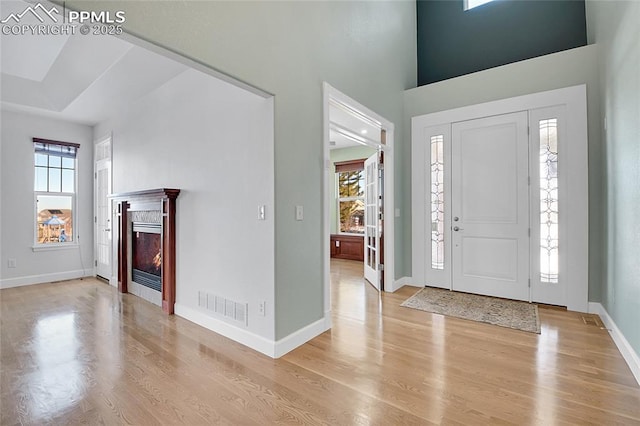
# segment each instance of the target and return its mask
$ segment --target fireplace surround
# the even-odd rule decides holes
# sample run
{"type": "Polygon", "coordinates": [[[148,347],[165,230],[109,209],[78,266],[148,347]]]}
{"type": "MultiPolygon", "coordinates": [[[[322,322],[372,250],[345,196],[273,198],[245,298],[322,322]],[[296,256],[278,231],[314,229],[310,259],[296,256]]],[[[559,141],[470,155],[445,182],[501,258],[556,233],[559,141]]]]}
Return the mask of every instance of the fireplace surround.
{"type": "Polygon", "coordinates": [[[176,200],[180,192],[179,189],[160,188],[149,190],[112,194],[110,198],[117,204],[118,247],[118,290],[123,293],[129,292],[129,282],[132,277],[136,284],[144,286],[161,293],[161,307],[166,314],[174,314],[175,296],[175,275],[176,255],[175,240],[176,224],[175,220],[176,210],[176,200]]]}

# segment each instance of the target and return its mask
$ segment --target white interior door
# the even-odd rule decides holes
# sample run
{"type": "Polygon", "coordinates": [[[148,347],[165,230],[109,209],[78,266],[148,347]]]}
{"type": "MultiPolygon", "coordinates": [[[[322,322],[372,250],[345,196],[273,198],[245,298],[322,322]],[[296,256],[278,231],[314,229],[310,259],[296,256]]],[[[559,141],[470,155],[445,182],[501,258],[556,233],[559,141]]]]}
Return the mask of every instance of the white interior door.
{"type": "Polygon", "coordinates": [[[376,289],[381,290],[380,251],[381,222],[380,211],[380,204],[381,200],[379,186],[380,182],[379,171],[379,152],[366,159],[365,164],[365,209],[364,264],[364,271],[365,279],[371,283],[376,289]]]}
{"type": "Polygon", "coordinates": [[[454,290],[520,300],[529,300],[529,192],[527,112],[508,114],[452,124],[452,206],[451,210],[452,242],[452,281],[454,290]]]}
{"type": "Polygon", "coordinates": [[[111,260],[112,244],[111,209],[111,202],[108,196],[111,192],[111,141],[109,139],[95,145],[96,152],[95,171],[95,238],[96,244],[95,259],[96,275],[100,276],[108,280],[111,278],[112,272],[111,260]]]}

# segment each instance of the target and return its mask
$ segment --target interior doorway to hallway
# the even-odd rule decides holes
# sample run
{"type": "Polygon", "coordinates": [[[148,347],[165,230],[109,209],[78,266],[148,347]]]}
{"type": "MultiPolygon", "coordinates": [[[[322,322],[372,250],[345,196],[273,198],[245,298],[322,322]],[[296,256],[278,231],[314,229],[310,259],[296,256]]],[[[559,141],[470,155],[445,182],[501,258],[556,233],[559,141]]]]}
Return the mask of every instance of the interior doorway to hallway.
{"type": "Polygon", "coordinates": [[[330,311],[330,292],[331,258],[344,259],[361,264],[363,281],[379,290],[392,291],[394,282],[393,253],[394,230],[393,169],[393,124],[364,106],[325,83],[324,88],[324,157],[325,161],[324,198],[325,202],[323,207],[325,244],[323,252],[324,269],[325,311],[330,311]]]}

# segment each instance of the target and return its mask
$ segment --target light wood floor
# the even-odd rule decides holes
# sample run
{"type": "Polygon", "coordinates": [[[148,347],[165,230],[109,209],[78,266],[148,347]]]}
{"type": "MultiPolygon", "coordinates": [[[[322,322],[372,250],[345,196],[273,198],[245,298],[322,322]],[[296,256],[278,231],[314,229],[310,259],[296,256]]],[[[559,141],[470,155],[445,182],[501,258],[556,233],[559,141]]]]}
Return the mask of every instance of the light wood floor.
{"type": "Polygon", "coordinates": [[[377,294],[360,276],[357,262],[335,260],[332,264],[333,329],[275,361],[178,317],[163,315],[161,309],[131,295],[119,295],[114,288],[92,279],[1,290],[1,424],[27,424],[177,424],[194,425],[217,424],[243,425],[290,424],[400,425],[419,424],[548,424],[640,424],[640,389],[606,331],[579,314],[551,309],[541,309],[542,335],[537,335],[402,308],[398,305],[417,290],[405,287],[394,294],[377,294]]]}

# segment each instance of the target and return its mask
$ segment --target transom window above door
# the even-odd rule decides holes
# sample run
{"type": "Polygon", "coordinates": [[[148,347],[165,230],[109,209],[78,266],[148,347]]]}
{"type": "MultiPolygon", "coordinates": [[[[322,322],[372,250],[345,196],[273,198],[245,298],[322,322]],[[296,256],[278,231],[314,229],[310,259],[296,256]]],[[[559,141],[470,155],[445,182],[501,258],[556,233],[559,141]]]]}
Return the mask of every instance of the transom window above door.
{"type": "Polygon", "coordinates": [[[464,10],[469,10],[493,1],[494,0],[465,0],[464,3],[464,10]]]}

